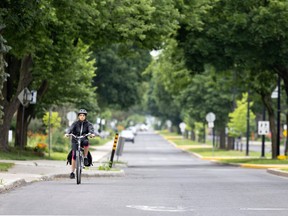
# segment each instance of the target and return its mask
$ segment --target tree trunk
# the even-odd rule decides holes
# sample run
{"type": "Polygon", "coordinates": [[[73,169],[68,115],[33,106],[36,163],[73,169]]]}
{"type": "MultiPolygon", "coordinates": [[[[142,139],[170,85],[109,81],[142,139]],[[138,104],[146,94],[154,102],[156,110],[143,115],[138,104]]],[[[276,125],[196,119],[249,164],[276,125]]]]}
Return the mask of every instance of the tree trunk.
{"type": "MultiPolygon", "coordinates": [[[[285,142],[284,146],[285,145],[284,149],[284,153],[287,157],[288,151],[288,138],[287,134],[288,136],[287,132],[288,130],[286,127],[286,133],[285,142]]],[[[286,126],[288,126],[288,114],[286,111],[286,126]]],[[[288,101],[288,96],[287,99],[288,101]]]]}
{"type": "Polygon", "coordinates": [[[277,132],[275,122],[275,117],[274,110],[272,104],[272,100],[270,94],[266,95],[263,95],[262,93],[261,97],[264,104],[266,108],[267,109],[270,126],[271,133],[271,137],[272,147],[271,145],[272,151],[272,159],[276,159],[277,157],[277,132]]]}
{"type": "Polygon", "coordinates": [[[220,138],[220,143],[219,148],[222,149],[226,149],[226,140],[225,127],[221,127],[219,132],[220,138]]]}
{"type": "Polygon", "coordinates": [[[19,102],[19,104],[21,103],[16,100],[13,101],[13,102],[4,105],[5,114],[3,118],[3,123],[4,124],[0,125],[0,132],[1,136],[0,143],[0,149],[4,151],[7,151],[9,147],[8,144],[8,134],[11,124],[13,116],[16,110],[14,107],[16,107],[19,102]]]}
{"type": "Polygon", "coordinates": [[[234,138],[232,137],[228,137],[228,142],[227,149],[229,150],[233,150],[234,148],[234,138]]]}
{"type": "Polygon", "coordinates": [[[31,70],[32,64],[32,58],[30,55],[26,56],[21,60],[17,59],[11,55],[7,55],[7,59],[6,62],[8,63],[7,72],[10,76],[9,76],[7,81],[4,86],[3,91],[4,100],[0,101],[0,105],[4,107],[3,111],[4,111],[3,123],[0,127],[0,132],[1,136],[0,143],[0,149],[8,149],[8,134],[13,116],[17,110],[20,105],[20,101],[18,100],[18,96],[22,90],[30,84],[32,80],[31,70]]]}
{"type": "Polygon", "coordinates": [[[27,144],[27,132],[28,126],[27,121],[29,113],[28,114],[28,109],[22,105],[20,105],[17,112],[16,128],[15,139],[15,146],[17,146],[23,149],[27,144]],[[23,113],[24,111],[24,115],[23,117],[23,113]]]}
{"type": "MultiPolygon", "coordinates": [[[[33,117],[34,119],[35,111],[35,106],[30,104],[29,106],[25,108],[24,115],[24,119],[22,119],[23,117],[23,106],[21,105],[18,109],[17,116],[16,129],[15,142],[15,146],[23,147],[27,146],[27,137],[28,127],[30,122],[33,117]],[[23,120],[23,124],[22,122],[23,120]]],[[[39,101],[47,91],[48,87],[48,82],[45,80],[43,80],[41,85],[39,89],[37,91],[37,100],[39,101]]]]}
{"type": "MultiPolygon", "coordinates": [[[[279,76],[283,79],[284,82],[284,86],[286,94],[286,105],[288,108],[288,68],[286,68],[276,67],[276,71],[277,71],[279,76]]],[[[286,156],[288,154],[288,150],[287,146],[288,144],[288,140],[286,136],[285,149],[284,151],[286,156]]],[[[288,126],[288,113],[286,113],[286,123],[288,126]]]]}
{"type": "Polygon", "coordinates": [[[196,137],[195,136],[194,130],[191,130],[191,137],[190,137],[192,141],[195,141],[196,137]]]}

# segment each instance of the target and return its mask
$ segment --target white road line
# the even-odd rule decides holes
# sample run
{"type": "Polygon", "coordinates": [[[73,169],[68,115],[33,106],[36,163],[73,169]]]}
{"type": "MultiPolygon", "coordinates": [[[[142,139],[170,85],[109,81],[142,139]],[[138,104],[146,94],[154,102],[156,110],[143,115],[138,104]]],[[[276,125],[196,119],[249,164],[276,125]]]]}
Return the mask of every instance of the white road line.
{"type": "Polygon", "coordinates": [[[245,211],[288,211],[288,208],[240,208],[240,210],[245,211]]]}
{"type": "Polygon", "coordinates": [[[125,207],[132,208],[145,211],[156,211],[161,212],[159,211],[164,212],[181,212],[194,211],[194,209],[187,207],[183,207],[179,206],[175,207],[157,206],[153,206],[137,205],[128,205],[125,207]]]}

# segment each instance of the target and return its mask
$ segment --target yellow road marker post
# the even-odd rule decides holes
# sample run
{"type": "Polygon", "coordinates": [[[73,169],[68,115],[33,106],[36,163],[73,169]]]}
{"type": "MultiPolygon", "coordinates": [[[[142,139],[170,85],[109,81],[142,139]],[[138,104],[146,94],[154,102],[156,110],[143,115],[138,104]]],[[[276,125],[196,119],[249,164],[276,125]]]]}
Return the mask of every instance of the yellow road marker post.
{"type": "Polygon", "coordinates": [[[114,142],[111,154],[110,160],[109,167],[112,168],[113,162],[114,157],[118,141],[118,133],[115,134],[114,142]]]}

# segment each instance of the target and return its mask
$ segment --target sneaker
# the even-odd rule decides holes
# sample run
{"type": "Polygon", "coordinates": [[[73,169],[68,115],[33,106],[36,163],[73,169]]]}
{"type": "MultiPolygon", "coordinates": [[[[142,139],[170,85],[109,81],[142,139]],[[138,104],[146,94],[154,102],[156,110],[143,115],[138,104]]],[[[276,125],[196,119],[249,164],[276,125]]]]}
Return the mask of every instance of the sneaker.
{"type": "Polygon", "coordinates": [[[84,164],[85,166],[89,166],[89,162],[87,157],[85,157],[84,160],[84,164]]]}
{"type": "Polygon", "coordinates": [[[75,177],[75,175],[72,171],[70,174],[70,179],[74,179],[75,177]]]}

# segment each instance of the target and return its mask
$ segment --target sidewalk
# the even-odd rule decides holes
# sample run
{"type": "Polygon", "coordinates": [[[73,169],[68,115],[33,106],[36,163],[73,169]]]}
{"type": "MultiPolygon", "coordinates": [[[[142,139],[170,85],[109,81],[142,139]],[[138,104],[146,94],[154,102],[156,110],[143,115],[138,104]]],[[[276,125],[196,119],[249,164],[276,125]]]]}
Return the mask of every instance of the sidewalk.
{"type": "MultiPolygon", "coordinates": [[[[71,165],[66,165],[66,161],[44,160],[31,160],[27,161],[9,160],[0,160],[0,162],[10,162],[16,164],[6,172],[0,172],[0,193],[20,186],[39,181],[46,180],[51,180],[57,178],[65,178],[69,179],[69,175],[71,171],[71,165]]],[[[85,169],[82,173],[83,177],[96,177],[103,176],[107,177],[114,176],[124,176],[124,170],[116,171],[102,171],[98,170],[98,166],[109,158],[111,154],[113,142],[111,141],[102,146],[96,147],[90,147],[90,151],[93,159],[93,166],[85,169]]]]}

